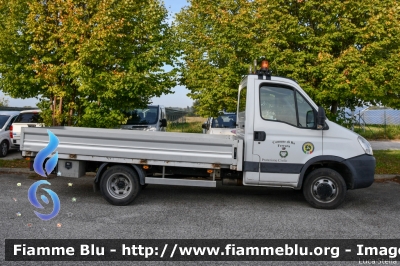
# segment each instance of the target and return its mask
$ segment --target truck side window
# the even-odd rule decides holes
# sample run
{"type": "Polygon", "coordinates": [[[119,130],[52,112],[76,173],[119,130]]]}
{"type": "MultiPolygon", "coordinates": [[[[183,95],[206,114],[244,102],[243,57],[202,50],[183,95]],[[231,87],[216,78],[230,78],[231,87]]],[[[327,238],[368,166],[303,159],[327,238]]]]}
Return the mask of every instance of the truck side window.
{"type": "Polygon", "coordinates": [[[263,119],[280,121],[288,123],[292,125],[297,126],[297,120],[295,99],[293,90],[288,88],[269,86],[262,86],[260,89],[260,105],[261,115],[263,119]]]}
{"type": "Polygon", "coordinates": [[[313,109],[311,106],[304,98],[301,94],[297,92],[296,94],[297,106],[298,107],[299,125],[297,126],[304,128],[313,128],[315,127],[314,123],[315,119],[313,109]],[[307,120],[307,116],[308,114],[308,118],[307,120]]]}

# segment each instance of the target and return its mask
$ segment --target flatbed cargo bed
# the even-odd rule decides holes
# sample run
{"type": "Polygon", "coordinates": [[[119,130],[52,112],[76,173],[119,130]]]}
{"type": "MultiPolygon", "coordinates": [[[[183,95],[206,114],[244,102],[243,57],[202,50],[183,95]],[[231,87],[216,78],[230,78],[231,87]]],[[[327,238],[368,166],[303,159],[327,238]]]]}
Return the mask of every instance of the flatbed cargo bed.
{"type": "Polygon", "coordinates": [[[166,166],[177,166],[220,169],[218,168],[229,168],[235,170],[242,170],[242,158],[243,141],[232,136],[186,133],[135,131],[131,130],[88,128],[66,127],[49,127],[47,128],[23,128],[21,138],[21,147],[22,155],[26,157],[33,157],[42,149],[48,145],[49,139],[47,130],[51,130],[59,139],[59,144],[57,148],[59,158],[76,160],[110,162],[157,165],[166,166]]]}

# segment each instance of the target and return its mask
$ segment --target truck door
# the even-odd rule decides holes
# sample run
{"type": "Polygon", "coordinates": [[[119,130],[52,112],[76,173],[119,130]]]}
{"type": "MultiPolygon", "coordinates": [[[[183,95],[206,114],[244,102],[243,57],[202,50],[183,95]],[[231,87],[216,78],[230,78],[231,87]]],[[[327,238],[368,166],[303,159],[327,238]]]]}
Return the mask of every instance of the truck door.
{"type": "Polygon", "coordinates": [[[300,172],[304,164],[313,157],[322,155],[322,130],[317,130],[315,121],[316,111],[299,90],[289,84],[268,80],[254,80],[255,84],[255,91],[254,118],[253,155],[258,155],[260,159],[259,166],[259,184],[296,186],[297,185],[300,172]]]}

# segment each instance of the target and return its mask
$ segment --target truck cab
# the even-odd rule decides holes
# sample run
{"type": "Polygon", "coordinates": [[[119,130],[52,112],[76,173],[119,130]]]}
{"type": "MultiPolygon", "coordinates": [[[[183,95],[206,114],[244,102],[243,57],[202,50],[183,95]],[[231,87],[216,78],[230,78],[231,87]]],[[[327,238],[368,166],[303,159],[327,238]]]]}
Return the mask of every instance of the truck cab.
{"type": "Polygon", "coordinates": [[[258,71],[245,77],[239,86],[237,114],[238,126],[236,133],[239,138],[243,139],[245,144],[243,170],[243,185],[288,187],[296,189],[303,189],[307,200],[314,206],[327,208],[337,206],[344,199],[344,195],[347,189],[365,188],[371,185],[374,180],[375,159],[370,144],[362,137],[357,134],[326,119],[323,107],[318,107],[297,83],[291,79],[272,76],[267,66],[258,71]]]}
{"type": "Polygon", "coordinates": [[[121,126],[122,129],[136,130],[153,131],[166,131],[167,124],[165,107],[161,105],[150,105],[143,109],[135,109],[129,110],[124,113],[129,117],[127,123],[121,126]]]}

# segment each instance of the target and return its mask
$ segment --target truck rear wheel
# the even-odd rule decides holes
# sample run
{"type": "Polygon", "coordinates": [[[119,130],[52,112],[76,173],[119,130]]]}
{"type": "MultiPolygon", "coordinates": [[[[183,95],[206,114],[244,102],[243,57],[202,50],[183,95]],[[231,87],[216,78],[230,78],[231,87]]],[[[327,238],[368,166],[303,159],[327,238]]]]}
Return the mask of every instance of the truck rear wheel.
{"type": "Polygon", "coordinates": [[[127,205],[133,201],[139,193],[141,189],[141,187],[137,173],[131,168],[126,166],[117,165],[113,166],[106,170],[102,176],[100,183],[100,190],[104,198],[111,204],[120,206],[127,205]]]}
{"type": "Polygon", "coordinates": [[[305,198],[309,204],[316,208],[327,209],[334,209],[340,205],[344,201],[347,189],[346,184],[344,180],[340,174],[334,170],[327,168],[320,168],[311,172],[306,178],[305,183],[303,187],[303,193],[305,198]]]}

